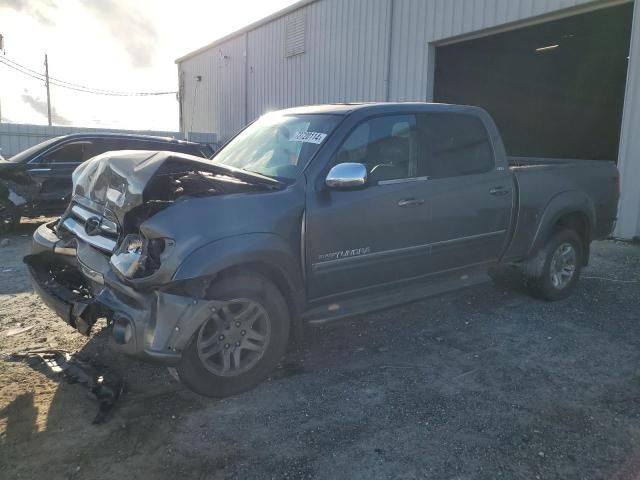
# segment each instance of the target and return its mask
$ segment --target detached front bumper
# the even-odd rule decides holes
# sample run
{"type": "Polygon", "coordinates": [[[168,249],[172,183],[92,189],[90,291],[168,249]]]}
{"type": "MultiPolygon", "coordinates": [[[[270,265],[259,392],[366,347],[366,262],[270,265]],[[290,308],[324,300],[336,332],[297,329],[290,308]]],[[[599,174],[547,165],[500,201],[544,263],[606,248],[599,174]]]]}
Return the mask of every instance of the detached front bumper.
{"type": "Polygon", "coordinates": [[[111,326],[111,344],[117,350],[128,355],[172,365],[180,361],[181,353],[198,327],[210,314],[213,302],[199,300],[166,292],[161,289],[151,289],[141,292],[122,282],[111,269],[108,257],[80,240],[74,240],[72,247],[63,243],[52,228],[52,224],[39,226],[33,237],[32,254],[23,258],[29,270],[34,288],[45,304],[66,322],[87,336],[98,318],[106,318],[111,326]]]}

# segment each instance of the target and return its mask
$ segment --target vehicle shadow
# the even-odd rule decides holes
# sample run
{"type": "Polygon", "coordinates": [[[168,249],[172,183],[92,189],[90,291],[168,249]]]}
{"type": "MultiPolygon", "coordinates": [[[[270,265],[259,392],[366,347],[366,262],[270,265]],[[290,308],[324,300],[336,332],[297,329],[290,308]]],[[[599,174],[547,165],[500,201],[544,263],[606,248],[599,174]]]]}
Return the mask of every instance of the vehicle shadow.
{"type": "Polygon", "coordinates": [[[2,440],[6,445],[30,439],[36,432],[36,425],[37,411],[34,402],[34,396],[33,392],[29,392],[18,395],[9,405],[0,410],[0,420],[4,420],[4,434],[2,440]]]}
{"type": "Polygon", "coordinates": [[[26,219],[10,234],[0,236],[0,295],[5,294],[17,294],[27,292],[31,290],[31,285],[29,277],[26,273],[25,266],[21,259],[30,252],[31,246],[31,238],[34,232],[41,224],[51,220],[51,218],[41,217],[36,219],[26,219]]]}
{"type": "Polygon", "coordinates": [[[10,235],[11,236],[24,236],[26,235],[30,237],[37,228],[44,223],[50,222],[56,218],[54,217],[49,217],[41,216],[34,218],[22,218],[20,223],[14,228],[10,235]]]}
{"type": "Polygon", "coordinates": [[[528,293],[524,284],[522,272],[518,267],[507,265],[509,266],[491,267],[488,273],[495,285],[508,291],[515,294],[527,295],[528,293]]]}

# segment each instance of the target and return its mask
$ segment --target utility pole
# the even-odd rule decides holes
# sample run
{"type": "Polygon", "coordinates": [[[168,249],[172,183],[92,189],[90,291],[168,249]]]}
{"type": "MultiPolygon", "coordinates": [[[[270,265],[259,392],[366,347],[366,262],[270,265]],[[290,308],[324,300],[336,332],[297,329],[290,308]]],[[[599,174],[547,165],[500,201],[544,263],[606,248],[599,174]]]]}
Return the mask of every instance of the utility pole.
{"type": "Polygon", "coordinates": [[[45,54],[45,58],[44,62],[45,70],[46,83],[47,101],[48,126],[52,126],[51,116],[51,112],[50,89],[49,80],[48,61],[48,57],[46,53],[45,54]]]}

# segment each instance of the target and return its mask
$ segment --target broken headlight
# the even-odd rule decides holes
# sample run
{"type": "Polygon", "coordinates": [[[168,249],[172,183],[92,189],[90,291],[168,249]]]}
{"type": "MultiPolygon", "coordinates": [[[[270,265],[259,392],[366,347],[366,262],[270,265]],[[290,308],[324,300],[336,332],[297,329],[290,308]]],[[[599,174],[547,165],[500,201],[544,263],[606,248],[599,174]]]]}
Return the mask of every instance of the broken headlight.
{"type": "Polygon", "coordinates": [[[173,246],[173,240],[161,238],[151,239],[147,239],[138,234],[129,234],[123,240],[116,251],[112,256],[110,262],[113,267],[120,273],[127,278],[135,279],[150,276],[158,270],[165,255],[169,247],[173,246]]]}

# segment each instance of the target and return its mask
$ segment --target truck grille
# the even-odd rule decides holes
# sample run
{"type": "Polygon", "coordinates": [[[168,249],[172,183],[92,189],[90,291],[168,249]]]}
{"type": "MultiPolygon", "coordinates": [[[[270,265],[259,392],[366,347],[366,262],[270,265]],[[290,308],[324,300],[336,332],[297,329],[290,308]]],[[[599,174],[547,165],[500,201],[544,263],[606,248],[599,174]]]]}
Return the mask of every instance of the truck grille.
{"type": "Polygon", "coordinates": [[[119,228],[117,223],[107,218],[101,214],[90,210],[83,206],[74,203],[62,223],[63,227],[78,238],[91,245],[105,252],[111,253],[116,249],[119,233],[119,228]]]}

